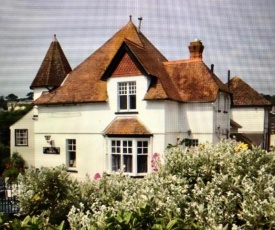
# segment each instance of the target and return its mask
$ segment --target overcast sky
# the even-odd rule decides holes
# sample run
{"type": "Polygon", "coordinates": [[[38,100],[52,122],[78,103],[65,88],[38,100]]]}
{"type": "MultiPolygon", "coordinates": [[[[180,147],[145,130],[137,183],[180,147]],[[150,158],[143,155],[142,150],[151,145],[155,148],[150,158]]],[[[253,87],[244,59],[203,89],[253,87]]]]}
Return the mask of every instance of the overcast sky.
{"type": "Polygon", "coordinates": [[[227,82],[227,72],[230,68],[232,77],[237,75],[261,93],[275,95],[275,0],[156,0],[48,0],[1,0],[0,17],[0,97],[13,93],[22,98],[30,91],[29,87],[37,72],[53,39],[55,33],[73,69],[108,40],[112,35],[129,21],[129,15],[132,15],[133,22],[138,25],[138,17],[143,17],[141,29],[143,33],[164,55],[169,60],[176,60],[189,58],[188,44],[196,38],[201,40],[205,47],[202,60],[209,66],[215,64],[215,73],[223,82],[227,82]]]}

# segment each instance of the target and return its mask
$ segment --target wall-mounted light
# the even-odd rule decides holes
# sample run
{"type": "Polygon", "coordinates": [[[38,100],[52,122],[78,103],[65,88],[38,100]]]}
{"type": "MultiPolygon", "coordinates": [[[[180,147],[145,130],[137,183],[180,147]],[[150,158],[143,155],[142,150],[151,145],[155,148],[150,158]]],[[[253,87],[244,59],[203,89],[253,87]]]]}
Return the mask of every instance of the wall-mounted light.
{"type": "Polygon", "coordinates": [[[47,142],[48,143],[51,145],[52,145],[51,135],[45,135],[45,137],[44,135],[45,139],[47,142]]]}

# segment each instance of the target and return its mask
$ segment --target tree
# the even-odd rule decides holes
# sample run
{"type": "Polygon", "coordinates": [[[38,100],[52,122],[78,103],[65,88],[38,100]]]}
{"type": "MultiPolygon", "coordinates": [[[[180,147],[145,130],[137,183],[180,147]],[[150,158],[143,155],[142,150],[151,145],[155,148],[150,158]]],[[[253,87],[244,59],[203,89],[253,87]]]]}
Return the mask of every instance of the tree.
{"type": "Polygon", "coordinates": [[[10,95],[6,96],[6,99],[9,101],[17,101],[18,98],[19,97],[14,94],[9,94],[10,95]]]}
{"type": "Polygon", "coordinates": [[[27,113],[31,110],[32,106],[30,104],[26,109],[22,110],[14,111],[9,111],[1,113],[0,114],[0,142],[5,145],[9,146],[10,142],[10,126],[20,119],[21,118],[27,113]]]}
{"type": "Polygon", "coordinates": [[[1,96],[0,99],[0,108],[4,108],[2,109],[7,110],[7,103],[4,98],[4,96],[1,96]]]}
{"type": "Polygon", "coordinates": [[[33,92],[29,92],[26,96],[27,96],[27,99],[32,100],[33,100],[34,93],[33,92]]]}
{"type": "Polygon", "coordinates": [[[273,106],[275,106],[275,95],[271,96],[271,99],[270,100],[273,106]]]}

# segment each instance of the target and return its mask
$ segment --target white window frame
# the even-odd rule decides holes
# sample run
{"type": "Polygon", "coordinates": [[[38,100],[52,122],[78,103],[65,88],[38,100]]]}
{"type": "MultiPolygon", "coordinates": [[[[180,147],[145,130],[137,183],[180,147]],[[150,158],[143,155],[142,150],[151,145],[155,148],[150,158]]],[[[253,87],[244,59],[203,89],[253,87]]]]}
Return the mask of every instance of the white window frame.
{"type": "Polygon", "coordinates": [[[108,166],[110,174],[112,172],[118,172],[120,168],[121,169],[124,168],[124,174],[130,175],[131,176],[146,175],[150,170],[149,158],[150,154],[150,139],[148,138],[128,138],[115,137],[109,139],[109,145],[108,143],[109,149],[109,164],[108,166]],[[147,159],[146,160],[146,164],[147,168],[146,171],[142,170],[139,173],[138,169],[138,157],[142,158],[144,155],[147,159]],[[117,161],[117,165],[118,163],[120,164],[115,167],[113,165],[113,156],[116,156],[114,155],[120,156],[116,159],[120,159],[120,162],[117,161]],[[125,166],[124,164],[126,159],[130,160],[130,155],[131,157],[131,164],[125,166]],[[143,146],[147,141],[147,145],[143,146]]]}
{"type": "Polygon", "coordinates": [[[28,146],[28,129],[15,129],[15,146],[28,146]]]}
{"type": "Polygon", "coordinates": [[[68,168],[71,169],[76,169],[77,165],[77,152],[76,143],[76,139],[66,139],[66,147],[67,161],[66,163],[68,168]]]}
{"type": "Polygon", "coordinates": [[[122,112],[135,111],[136,111],[137,107],[137,86],[136,81],[125,81],[121,82],[118,82],[118,86],[117,84],[118,90],[118,111],[122,112]],[[124,108],[122,108],[122,102],[121,97],[124,96],[126,97],[126,104],[124,108]],[[131,106],[132,96],[136,96],[134,98],[134,103],[135,107],[133,108],[131,108],[131,106]]]}

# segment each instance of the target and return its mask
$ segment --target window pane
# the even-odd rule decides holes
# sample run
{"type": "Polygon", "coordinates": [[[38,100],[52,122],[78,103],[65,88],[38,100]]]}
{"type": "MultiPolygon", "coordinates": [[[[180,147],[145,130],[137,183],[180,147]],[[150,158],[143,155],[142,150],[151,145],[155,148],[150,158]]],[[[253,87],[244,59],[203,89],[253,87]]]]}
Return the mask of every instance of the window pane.
{"type": "Polygon", "coordinates": [[[137,144],[137,154],[147,154],[148,152],[148,141],[138,141],[137,144]]]}
{"type": "Polygon", "coordinates": [[[74,152],[69,152],[69,167],[76,167],[76,153],[74,152]]]}
{"type": "Polygon", "coordinates": [[[76,139],[68,139],[67,142],[67,155],[68,163],[67,163],[69,167],[76,167],[76,139]]]}
{"type": "Polygon", "coordinates": [[[129,96],[130,100],[130,109],[136,109],[136,95],[131,95],[129,96]]]}
{"type": "Polygon", "coordinates": [[[119,102],[119,108],[122,110],[126,110],[127,108],[127,95],[122,95],[120,96],[119,97],[120,101],[119,102]]]}
{"type": "Polygon", "coordinates": [[[120,167],[120,155],[114,154],[112,156],[112,164],[111,168],[112,166],[112,171],[117,171],[115,172],[119,171],[120,167]]]}
{"type": "Polygon", "coordinates": [[[147,155],[138,155],[137,158],[137,172],[140,173],[146,173],[147,171],[147,155]]]}
{"type": "Polygon", "coordinates": [[[124,155],[123,158],[123,163],[125,167],[125,172],[132,172],[132,155],[124,155]]]}

